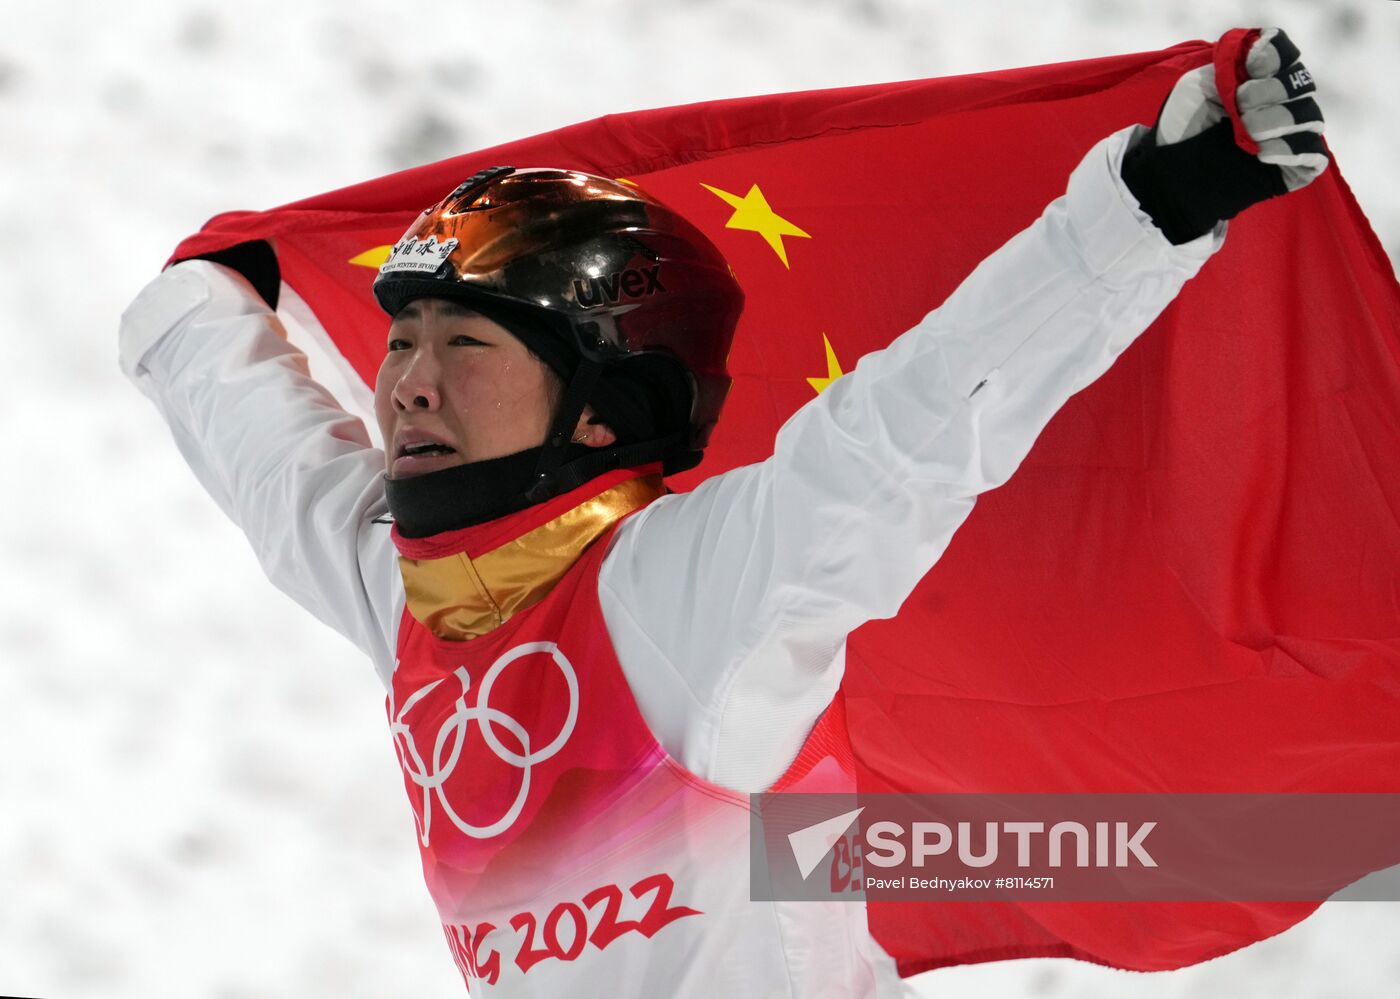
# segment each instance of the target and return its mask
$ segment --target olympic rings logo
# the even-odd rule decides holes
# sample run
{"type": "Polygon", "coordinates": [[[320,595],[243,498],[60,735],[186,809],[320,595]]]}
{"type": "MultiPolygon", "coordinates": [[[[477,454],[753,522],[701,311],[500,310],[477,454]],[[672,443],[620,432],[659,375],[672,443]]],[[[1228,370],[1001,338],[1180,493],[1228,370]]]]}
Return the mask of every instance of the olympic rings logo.
{"type": "Polygon", "coordinates": [[[419,824],[422,844],[428,847],[434,797],[452,824],[466,836],[485,840],[508,830],[519,816],[528,797],[532,767],[554,756],[564,745],[575,727],[579,706],[578,680],[573,666],[554,642],[531,642],[510,649],[493,663],[482,679],[474,706],[466,704],[472,681],[465,666],[453,671],[462,686],[454,711],[437,730],[429,767],[420,754],[410,726],[404,719],[408,712],[447,678],[438,679],[418,689],[394,712],[392,688],[390,694],[391,730],[403,770],[410,780],[424,790],[419,824]],[[539,750],[532,750],[530,736],[525,727],[507,713],[490,705],[491,689],[505,670],[524,657],[546,653],[563,677],[568,688],[569,704],[567,715],[557,735],[539,750]],[[468,728],[475,721],[485,742],[497,758],[522,772],[521,783],[513,803],[501,818],[483,827],[465,821],[453,808],[442,787],[457,767],[468,728]],[[496,731],[496,725],[506,730],[519,742],[523,752],[516,752],[503,745],[496,731]]]}

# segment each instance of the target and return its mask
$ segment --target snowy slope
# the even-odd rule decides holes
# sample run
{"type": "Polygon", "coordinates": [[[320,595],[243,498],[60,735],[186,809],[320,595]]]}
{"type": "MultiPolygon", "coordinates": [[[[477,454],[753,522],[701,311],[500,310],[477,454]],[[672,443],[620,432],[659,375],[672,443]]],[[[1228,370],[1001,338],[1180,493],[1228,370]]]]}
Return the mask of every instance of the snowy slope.
{"type": "MultiPolygon", "coordinates": [[[[418,874],[411,823],[368,663],[264,583],[242,538],[199,490],[151,408],[122,381],[114,363],[117,315],[179,239],[221,209],[268,206],[410,165],[612,112],[732,96],[943,75],[1157,48],[1243,24],[1284,24],[1323,86],[1331,145],[1393,259],[1400,259],[1400,196],[1394,187],[1400,93],[1391,75],[1400,46],[1400,4],[1357,0],[1090,0],[964,4],[887,0],[521,0],[506,4],[284,2],[120,4],[13,4],[0,35],[0,300],[6,302],[9,363],[0,367],[0,423],[8,435],[0,664],[0,994],[54,997],[425,997],[463,994],[418,874]]],[[[932,973],[919,986],[938,997],[1393,997],[1400,993],[1400,904],[1333,903],[1292,932],[1204,967],[1147,977],[1061,962],[1029,962],[932,973]]]]}

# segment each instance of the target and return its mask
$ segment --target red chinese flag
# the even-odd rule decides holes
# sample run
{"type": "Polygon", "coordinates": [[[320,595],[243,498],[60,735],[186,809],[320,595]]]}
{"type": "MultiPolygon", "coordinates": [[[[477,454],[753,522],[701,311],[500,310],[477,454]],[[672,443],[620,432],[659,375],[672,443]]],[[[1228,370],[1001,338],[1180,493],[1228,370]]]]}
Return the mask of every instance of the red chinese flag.
{"type": "MultiPolygon", "coordinates": [[[[1388,262],[1335,165],[1303,192],[1259,206],[1232,223],[1224,248],[1105,376],[1067,402],[1008,484],[986,496],[896,619],[870,624],[853,635],[841,696],[861,789],[954,792],[1400,792],[1400,294],[1388,262]]],[[[722,248],[746,290],[748,304],[731,357],[735,385],[705,462],[675,486],[768,456],[777,427],[830,378],[919,321],[982,259],[1039,215],[1091,144],[1124,124],[1150,121],[1178,76],[1212,59],[1211,45],[1195,42],[1156,52],[966,77],[747,99],[613,116],[364,183],[266,212],[220,215],[176,251],[183,258],[251,239],[274,240],[284,279],[305,299],[349,363],[372,385],[387,323],[369,293],[378,261],[416,215],[478,169],[499,164],[567,167],[632,181],[684,213],[722,248]]],[[[1314,907],[1296,903],[872,903],[871,929],[907,975],[948,963],[1058,954],[1140,969],[1167,969],[1213,957],[1285,929],[1314,907]]]]}

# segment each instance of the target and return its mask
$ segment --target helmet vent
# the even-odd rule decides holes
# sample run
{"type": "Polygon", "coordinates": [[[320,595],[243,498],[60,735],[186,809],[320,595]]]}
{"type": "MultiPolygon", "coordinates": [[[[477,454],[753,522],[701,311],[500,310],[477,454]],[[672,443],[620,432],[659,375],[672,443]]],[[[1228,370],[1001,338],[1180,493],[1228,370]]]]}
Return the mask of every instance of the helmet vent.
{"type": "Polygon", "coordinates": [[[481,170],[461,183],[445,200],[454,200],[462,198],[469,194],[474,190],[485,185],[499,177],[505,176],[514,172],[515,168],[511,166],[496,166],[481,170]]]}

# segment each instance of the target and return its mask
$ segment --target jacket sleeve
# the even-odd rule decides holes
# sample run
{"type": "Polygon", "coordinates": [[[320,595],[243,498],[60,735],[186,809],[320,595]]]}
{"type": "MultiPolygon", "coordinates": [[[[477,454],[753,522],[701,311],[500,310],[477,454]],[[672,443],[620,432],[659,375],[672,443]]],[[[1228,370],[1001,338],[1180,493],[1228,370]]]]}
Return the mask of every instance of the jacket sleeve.
{"type": "Polygon", "coordinates": [[[1172,247],[1139,208],[1118,175],[1123,152],[1140,133],[1128,128],[1097,144],[1072,173],[1066,194],[1051,203],[1038,220],[984,260],[937,310],[798,411],[779,431],[771,459],[708,480],[691,493],[663,498],[623,525],[604,564],[600,584],[605,620],[644,714],[668,751],[694,772],[738,791],[762,791],[788,766],[842,679],[845,635],[868,620],[892,616],[943,552],[980,494],[1008,481],[1044,427],[1069,397],[1095,380],[1158,315],[1222,242],[1225,227],[1185,245],[1172,247]]]}
{"type": "Polygon", "coordinates": [[[265,573],[276,586],[371,657],[382,679],[391,675],[398,614],[403,599],[388,527],[371,521],[387,513],[382,491],[383,453],[373,447],[362,422],[344,411],[323,387],[310,377],[305,355],[288,343],[281,322],[239,273],[205,260],[176,264],[149,283],[123,315],[120,330],[120,364],[125,374],[156,406],[168,424],[178,448],[206,491],[246,534],[265,573]]]}

